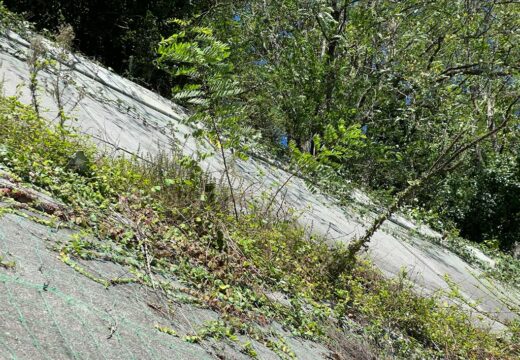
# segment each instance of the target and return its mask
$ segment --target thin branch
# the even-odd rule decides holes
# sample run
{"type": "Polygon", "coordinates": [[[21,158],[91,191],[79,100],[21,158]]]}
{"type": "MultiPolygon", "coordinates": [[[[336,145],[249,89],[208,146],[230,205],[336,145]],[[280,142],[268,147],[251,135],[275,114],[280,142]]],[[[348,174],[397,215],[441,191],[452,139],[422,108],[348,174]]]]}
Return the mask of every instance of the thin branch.
{"type": "Polygon", "coordinates": [[[276,198],[281,191],[289,182],[295,175],[293,172],[286,180],[277,190],[276,192],[272,197],[265,211],[265,214],[267,214],[276,198]]]}
{"type": "Polygon", "coordinates": [[[227,162],[222,140],[221,134],[219,130],[215,120],[213,116],[210,116],[213,128],[217,137],[219,148],[223,162],[224,167],[224,171],[226,176],[233,204],[233,208],[235,217],[238,222],[239,216],[238,212],[237,205],[231,180],[229,172],[229,168],[227,162]]]}
{"type": "Polygon", "coordinates": [[[441,171],[461,154],[474,146],[479,143],[485,140],[505,128],[510,120],[511,119],[510,114],[513,107],[520,99],[519,95],[508,107],[504,116],[504,119],[500,125],[477,138],[472,141],[471,142],[455,151],[443,164],[438,170],[441,171]]]}

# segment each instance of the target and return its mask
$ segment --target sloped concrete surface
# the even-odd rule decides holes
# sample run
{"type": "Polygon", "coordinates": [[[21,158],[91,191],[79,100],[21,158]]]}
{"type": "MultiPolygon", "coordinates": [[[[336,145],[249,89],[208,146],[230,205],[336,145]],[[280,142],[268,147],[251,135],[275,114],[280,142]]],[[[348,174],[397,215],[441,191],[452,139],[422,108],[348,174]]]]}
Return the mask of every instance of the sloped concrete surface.
{"type": "MultiPolygon", "coordinates": [[[[187,303],[178,303],[168,306],[160,294],[136,283],[105,287],[73,269],[60,260],[55,248],[70,241],[75,231],[41,225],[26,217],[8,213],[0,218],[0,255],[14,264],[13,268],[5,269],[0,266],[0,359],[187,359],[249,359],[241,351],[240,344],[229,341],[204,341],[200,344],[192,344],[184,341],[183,336],[196,334],[208,321],[220,319],[218,313],[187,303]],[[169,327],[177,332],[178,336],[172,336],[156,330],[156,325],[169,327]],[[171,309],[167,314],[164,309],[171,309]]],[[[299,359],[326,359],[331,352],[322,345],[292,337],[278,325],[274,324],[277,328],[277,333],[284,337],[299,359]]],[[[132,278],[129,269],[111,262],[74,260],[86,271],[102,279],[132,278]]],[[[261,359],[278,359],[277,355],[265,346],[253,340],[252,345],[261,359]]],[[[178,282],[179,290],[184,286],[178,282]]]]}
{"type": "MultiPolygon", "coordinates": [[[[151,153],[167,149],[175,138],[183,144],[183,150],[187,155],[194,154],[197,148],[196,142],[190,136],[191,128],[179,122],[187,115],[183,109],[169,101],[119,76],[81,56],[71,54],[70,66],[75,84],[67,92],[71,105],[81,92],[87,94],[71,112],[77,119],[74,124],[81,132],[92,135],[99,144],[114,152],[151,153]]],[[[520,295],[513,290],[480,278],[481,271],[453,253],[429,240],[441,236],[425,226],[418,226],[400,216],[396,216],[376,233],[370,246],[369,254],[377,266],[389,275],[397,275],[404,267],[421,290],[428,293],[437,289],[448,289],[444,276],[448,275],[470,302],[478,302],[479,309],[503,321],[514,316],[503,303],[500,293],[507,293],[510,299],[520,299],[520,295]]],[[[371,207],[370,201],[362,192],[356,191],[352,194],[352,206],[340,207],[336,200],[325,194],[313,193],[302,179],[294,177],[280,194],[286,206],[296,209],[301,223],[311,231],[334,241],[346,242],[363,232],[365,227],[375,215],[371,210],[360,216],[359,207],[371,207]]],[[[0,74],[6,95],[19,94],[24,102],[30,102],[27,86],[29,74],[25,60],[29,43],[13,32],[7,31],[0,35],[0,74]]],[[[233,170],[236,187],[249,188],[249,196],[255,196],[267,192],[273,192],[291,176],[272,162],[266,162],[252,156],[248,161],[236,161],[233,170]]],[[[47,118],[56,119],[56,106],[50,95],[50,86],[40,93],[40,99],[47,118]]],[[[218,157],[209,157],[202,165],[219,177],[222,173],[222,166],[218,157]]],[[[44,71],[39,77],[41,84],[51,84],[54,74],[44,71]]],[[[51,44],[46,44],[50,52],[54,51],[51,44]]],[[[500,329],[500,322],[493,324],[500,329]]]]}
{"type": "MultiPolygon", "coordinates": [[[[57,254],[47,248],[59,241],[67,241],[71,233],[63,230],[56,231],[16,215],[5,215],[0,220],[0,253],[16,263],[15,268],[8,271],[0,270],[0,358],[45,359],[83,358],[100,359],[134,359],[147,358],[166,359],[174,353],[186,359],[213,359],[202,347],[189,344],[180,339],[157,331],[153,326],[165,322],[145,304],[154,300],[143,291],[136,291],[135,285],[125,285],[108,289],[76,272],[58,259],[57,254]]],[[[97,274],[127,276],[124,269],[111,263],[90,264],[97,274]]],[[[195,322],[197,311],[189,308],[190,317],[195,322]]]]}

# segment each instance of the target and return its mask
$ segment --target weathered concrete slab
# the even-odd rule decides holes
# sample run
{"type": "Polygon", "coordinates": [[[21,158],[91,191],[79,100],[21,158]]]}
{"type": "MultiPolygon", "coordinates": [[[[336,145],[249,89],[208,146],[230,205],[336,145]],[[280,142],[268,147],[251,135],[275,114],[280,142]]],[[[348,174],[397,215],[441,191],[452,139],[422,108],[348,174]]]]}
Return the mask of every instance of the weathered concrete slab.
{"type": "MultiPolygon", "coordinates": [[[[189,135],[192,129],[178,122],[186,115],[182,108],[163,98],[119,76],[79,55],[72,55],[74,60],[72,66],[76,88],[69,91],[70,99],[77,98],[80,90],[85,92],[86,96],[72,112],[77,119],[75,125],[83,132],[91,135],[102,145],[131,152],[154,152],[167,149],[174,136],[182,143],[186,154],[194,154],[197,144],[189,135]]],[[[504,291],[512,298],[520,302],[520,295],[514,291],[478,278],[481,272],[453,253],[427,239],[441,236],[427,227],[417,226],[400,216],[396,216],[380,231],[375,234],[369,253],[376,265],[389,275],[395,275],[403,268],[407,269],[419,287],[427,291],[448,288],[443,276],[447,275],[460,287],[463,294],[471,301],[480,302],[480,311],[496,314],[502,321],[514,316],[506,307],[499,294],[504,291]]],[[[329,196],[311,192],[303,180],[295,177],[288,184],[282,193],[286,205],[297,210],[300,215],[300,222],[311,231],[333,240],[346,242],[363,232],[365,226],[375,215],[371,210],[362,216],[356,208],[370,205],[370,201],[361,191],[353,192],[353,206],[339,207],[337,201],[329,196]]],[[[19,93],[23,101],[29,103],[30,99],[27,87],[29,73],[24,59],[28,43],[12,32],[6,32],[0,36],[0,78],[4,78],[4,92],[8,95],[19,93]]],[[[249,160],[236,162],[233,170],[236,183],[249,188],[250,196],[272,191],[285,182],[290,175],[278,167],[253,157],[249,160]]],[[[50,120],[56,117],[56,107],[47,89],[41,93],[42,107],[46,109],[46,115],[50,120]]],[[[222,167],[218,157],[207,158],[203,165],[219,175],[222,167]]],[[[51,83],[53,75],[49,73],[41,73],[40,83],[51,83]]]]}

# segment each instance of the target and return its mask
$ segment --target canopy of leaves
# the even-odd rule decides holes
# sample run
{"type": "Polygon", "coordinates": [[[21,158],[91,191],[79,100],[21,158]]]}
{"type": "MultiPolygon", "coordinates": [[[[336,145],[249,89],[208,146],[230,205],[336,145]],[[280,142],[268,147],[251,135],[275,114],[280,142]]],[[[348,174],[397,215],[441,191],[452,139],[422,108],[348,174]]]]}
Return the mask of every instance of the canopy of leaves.
{"type": "MultiPolygon", "coordinates": [[[[504,125],[504,129],[450,166],[454,180],[462,176],[466,182],[452,181],[451,192],[464,192],[471,182],[479,182],[474,189],[493,194],[495,185],[471,170],[476,166],[490,171],[495,157],[510,158],[518,147],[519,134],[520,8],[515,2],[458,0],[428,1],[414,0],[397,2],[388,0],[364,1],[321,0],[316,1],[273,1],[230,2],[207,15],[203,20],[214,28],[217,36],[229,43],[235,71],[243,88],[252,89],[242,99],[251,109],[250,124],[262,132],[265,138],[276,144],[281,135],[295,141],[297,148],[318,157],[320,152],[329,155],[333,149],[349,148],[348,156],[323,156],[328,162],[333,161],[344,177],[378,190],[385,189],[393,193],[406,187],[409,181],[418,178],[449,145],[454,138],[460,139],[454,151],[486,132],[504,125]],[[331,130],[343,126],[360,128],[363,133],[363,145],[359,141],[324,147],[331,130]],[[469,172],[477,176],[463,176],[469,172]]],[[[479,203],[478,207],[465,202],[468,212],[454,216],[455,208],[441,212],[463,227],[466,218],[488,223],[490,228],[500,228],[501,221],[474,211],[478,208],[502,208],[498,212],[518,213],[519,208],[506,197],[495,198],[497,204],[488,203],[485,197],[471,195],[469,188],[467,197],[479,203]]],[[[419,192],[414,195],[422,203],[429,203],[432,196],[419,192]]],[[[479,241],[484,234],[476,229],[465,234],[479,241]]],[[[503,239],[505,248],[510,246],[510,241],[503,239]]]]}

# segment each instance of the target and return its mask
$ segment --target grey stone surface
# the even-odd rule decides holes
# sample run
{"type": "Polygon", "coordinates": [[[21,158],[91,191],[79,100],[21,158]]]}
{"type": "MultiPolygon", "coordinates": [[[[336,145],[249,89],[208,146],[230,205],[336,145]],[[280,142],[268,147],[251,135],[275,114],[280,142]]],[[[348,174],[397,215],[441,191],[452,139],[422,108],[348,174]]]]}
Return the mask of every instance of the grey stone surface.
{"type": "MultiPolygon", "coordinates": [[[[184,145],[183,151],[187,154],[193,154],[197,147],[195,140],[190,137],[191,128],[179,122],[187,115],[183,109],[169,101],[119,76],[79,55],[71,55],[73,62],[73,71],[77,89],[83,89],[87,95],[72,112],[77,119],[75,124],[81,132],[92,135],[99,144],[116,153],[122,149],[128,152],[152,153],[167,149],[174,136],[184,145]]],[[[377,266],[390,276],[398,274],[403,268],[409,272],[420,290],[429,293],[438,289],[448,289],[443,276],[448,275],[459,287],[468,300],[480,303],[479,309],[503,321],[514,316],[506,307],[500,294],[507,293],[510,300],[520,302],[520,295],[512,289],[506,289],[503,285],[479,278],[480,270],[451,252],[429,240],[441,236],[425,226],[418,226],[398,214],[375,234],[369,250],[369,255],[377,266]]],[[[336,200],[325,194],[313,193],[302,179],[294,177],[283,192],[285,205],[295,209],[299,215],[299,221],[312,232],[325,236],[332,241],[346,242],[363,232],[370,219],[376,215],[369,210],[363,216],[359,212],[359,207],[371,207],[370,199],[359,190],[352,193],[352,206],[339,206],[336,200]]],[[[28,103],[30,99],[27,89],[28,71],[24,60],[27,49],[27,42],[11,31],[0,35],[0,78],[4,79],[4,92],[8,95],[19,93],[22,100],[28,103]]],[[[236,161],[233,170],[236,187],[249,188],[249,196],[272,192],[290,176],[284,170],[253,157],[246,161],[236,161]]],[[[56,118],[56,107],[47,90],[42,90],[41,97],[42,107],[46,109],[45,115],[50,119],[56,118]]],[[[219,177],[222,173],[222,166],[218,157],[210,157],[202,165],[219,177]]],[[[50,83],[53,75],[49,73],[41,73],[40,80],[42,84],[50,83]]],[[[79,90],[69,90],[69,97],[76,98],[79,90]]],[[[47,44],[52,53],[52,44],[47,44]]],[[[495,323],[496,328],[500,328],[500,323],[495,323]]]]}

